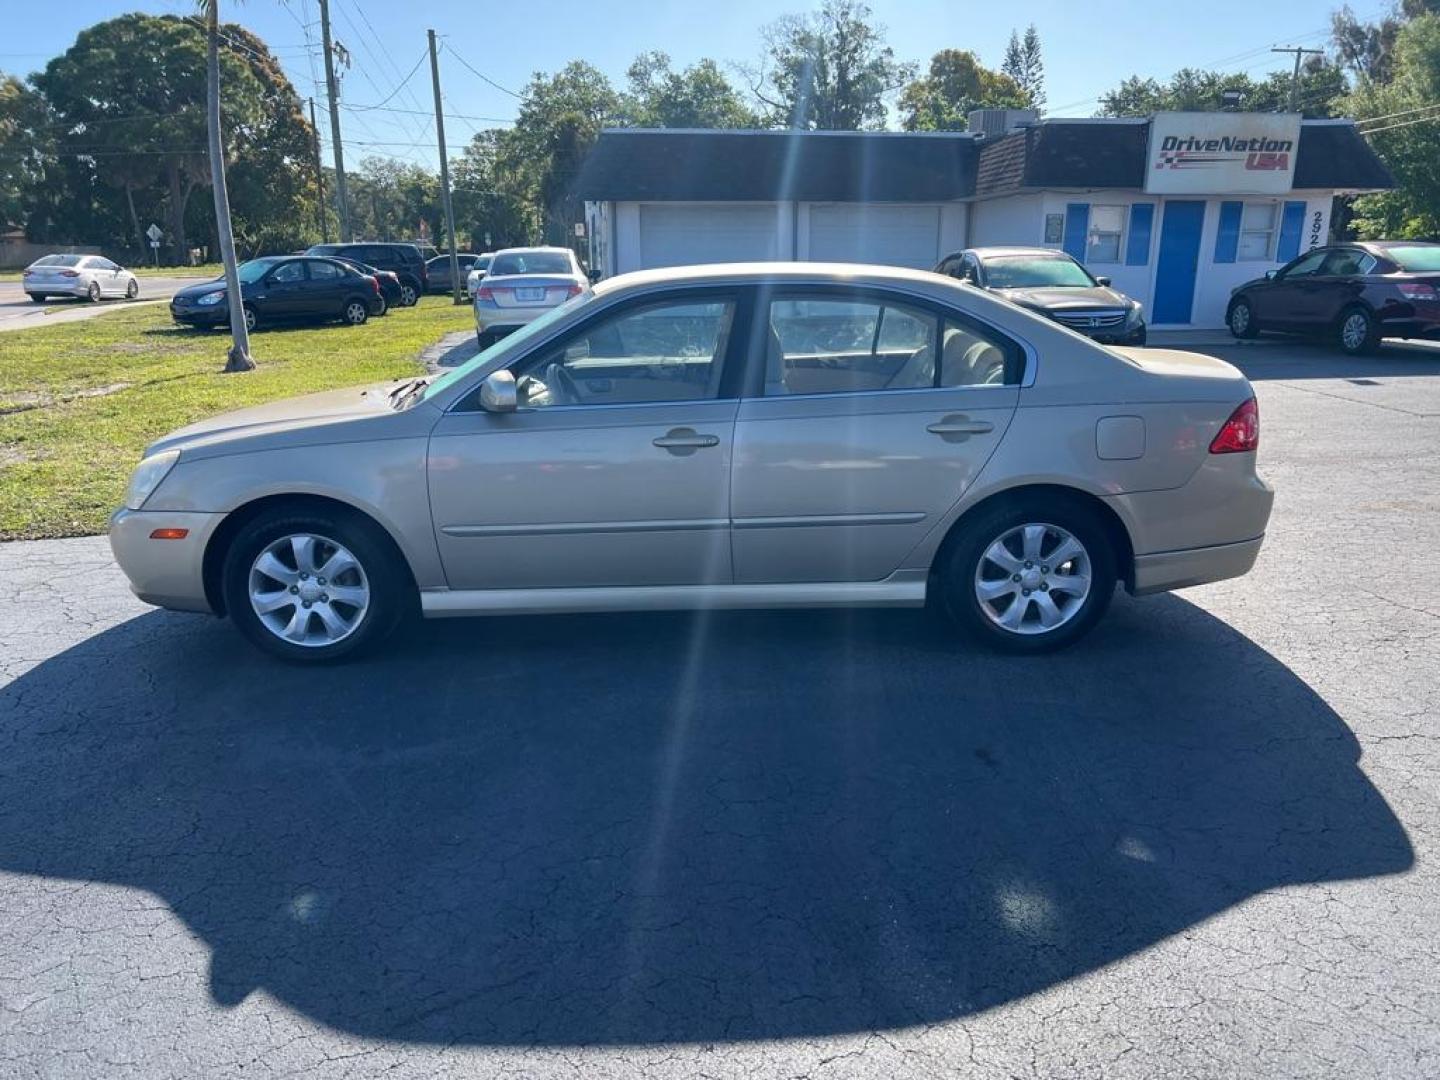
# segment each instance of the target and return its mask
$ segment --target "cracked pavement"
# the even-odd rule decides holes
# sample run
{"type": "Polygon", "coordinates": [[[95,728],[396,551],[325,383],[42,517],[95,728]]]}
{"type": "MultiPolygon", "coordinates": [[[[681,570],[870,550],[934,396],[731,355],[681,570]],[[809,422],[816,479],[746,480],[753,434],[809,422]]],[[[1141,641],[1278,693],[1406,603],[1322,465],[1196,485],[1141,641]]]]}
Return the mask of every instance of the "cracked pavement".
{"type": "Polygon", "coordinates": [[[7,1077],[1236,1077],[1424,1078],[1440,1075],[1440,892],[1433,847],[1440,839],[1440,603],[1430,562],[1440,540],[1440,362],[1433,351],[1394,348],[1359,361],[1300,345],[1217,350],[1255,378],[1262,411],[1262,468],[1280,492],[1258,568],[1240,581],[1116,604],[1095,635],[1059,657],[1016,660],[974,651],[916,612],[597,616],[442,622],[412,627],[391,652],[363,665],[302,672],[258,657],[220,620],[156,612],[132,599],[101,538],[0,545],[0,1075],[7,1077]]]}

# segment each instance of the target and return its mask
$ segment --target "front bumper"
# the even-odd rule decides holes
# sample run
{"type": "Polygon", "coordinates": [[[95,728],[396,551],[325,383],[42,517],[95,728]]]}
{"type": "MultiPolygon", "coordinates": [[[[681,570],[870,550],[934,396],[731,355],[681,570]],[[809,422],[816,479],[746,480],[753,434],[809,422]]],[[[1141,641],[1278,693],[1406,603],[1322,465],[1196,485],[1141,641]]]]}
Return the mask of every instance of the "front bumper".
{"type": "Polygon", "coordinates": [[[1264,539],[1262,535],[1253,539],[1235,543],[1137,556],[1134,561],[1134,595],[1141,595],[1178,589],[1242,576],[1252,568],[1257,558],[1264,539]]]}
{"type": "Polygon", "coordinates": [[[213,613],[205,589],[203,567],[205,549],[215,529],[226,515],[219,513],[153,511],[120,509],[111,516],[109,527],[109,541],[115,560],[125,574],[135,595],[147,603],[174,610],[213,613]],[[182,539],[152,539],[151,534],[158,529],[186,529],[188,534],[182,539]]]}
{"type": "Polygon", "coordinates": [[[222,302],[217,304],[203,306],[191,304],[178,304],[172,301],[169,308],[172,319],[178,323],[196,326],[215,326],[229,323],[229,308],[227,303],[222,302]]]}

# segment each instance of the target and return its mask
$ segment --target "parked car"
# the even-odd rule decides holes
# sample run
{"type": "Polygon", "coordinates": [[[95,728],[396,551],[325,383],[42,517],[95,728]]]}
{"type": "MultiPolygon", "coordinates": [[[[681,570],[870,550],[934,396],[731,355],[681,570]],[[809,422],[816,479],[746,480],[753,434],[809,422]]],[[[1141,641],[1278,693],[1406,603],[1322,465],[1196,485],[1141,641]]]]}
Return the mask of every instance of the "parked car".
{"type": "Polygon", "coordinates": [[[315,245],[306,250],[306,254],[316,256],[343,256],[380,269],[395,272],[402,287],[401,306],[412,307],[427,290],[428,282],[425,259],[416,245],[407,243],[358,242],[315,245]]]}
{"type": "Polygon", "coordinates": [[[24,270],[21,284],[32,301],[42,302],[51,296],[83,297],[95,303],[105,297],[133,299],[139,295],[139,283],[134,274],[108,259],[97,255],[53,254],[41,257],[24,270]]]}
{"type": "Polygon", "coordinates": [[[336,260],[350,266],[363,275],[374,277],[378,282],[383,303],[378,315],[385,315],[391,306],[399,305],[403,306],[404,292],[397,274],[392,271],[383,270],[344,256],[333,256],[336,260]]]}
{"type": "MultiPolygon", "coordinates": [[[[429,292],[446,293],[452,290],[450,274],[450,258],[448,254],[434,257],[426,262],[429,292]]],[[[467,276],[481,256],[471,253],[457,253],[462,288],[466,286],[467,276]]]]}
{"type": "MultiPolygon", "coordinates": [[[[363,325],[369,316],[382,314],[385,302],[376,279],[337,259],[300,256],[275,256],[246,261],[238,269],[247,327],[251,329],[275,323],[340,319],[352,325],[363,325]]],[[[171,317],[178,323],[196,326],[228,326],[229,318],[224,277],[178,290],[170,302],[171,317]]]]}
{"type": "Polygon", "coordinates": [[[476,257],[476,261],[467,273],[465,283],[465,293],[473,298],[475,292],[480,282],[487,276],[490,265],[495,253],[487,252],[476,257]]]}
{"type": "Polygon", "coordinates": [[[1227,324],[1235,338],[1252,338],[1266,330],[1332,338],[1344,352],[1354,355],[1374,351],[1382,337],[1440,338],[1440,244],[1406,241],[1376,241],[1350,243],[1314,248],[1283,266],[1234,289],[1227,311],[1227,324]]]}
{"type": "Polygon", "coordinates": [[[494,255],[484,281],[472,293],[478,344],[483,349],[497,339],[533,321],[548,311],[585,291],[590,284],[573,251],[562,247],[505,248],[494,255]]]}
{"type": "Polygon", "coordinates": [[[408,609],[429,616],[698,608],[939,605],[982,642],[1030,653],[1074,643],[1102,617],[1118,581],[1142,594],[1243,575],[1257,558],[1271,509],[1273,491],[1256,473],[1259,420],[1250,383],[1223,360],[1171,350],[1108,350],[1012,303],[929,272],[857,265],[752,263],[649,271],[611,278],[442,375],[274,402],[184,427],[149,446],[109,527],[114,555],[142,600],[174,609],[227,614],[253,643],[298,662],[338,658],[379,642],[408,609]]]}
{"type": "Polygon", "coordinates": [[[1082,264],[1065,252],[1046,248],[982,247],[956,252],[943,258],[934,270],[990,291],[1103,343],[1141,346],[1146,343],[1147,331],[1141,304],[1112,287],[1109,277],[1094,277],[1082,264]]]}

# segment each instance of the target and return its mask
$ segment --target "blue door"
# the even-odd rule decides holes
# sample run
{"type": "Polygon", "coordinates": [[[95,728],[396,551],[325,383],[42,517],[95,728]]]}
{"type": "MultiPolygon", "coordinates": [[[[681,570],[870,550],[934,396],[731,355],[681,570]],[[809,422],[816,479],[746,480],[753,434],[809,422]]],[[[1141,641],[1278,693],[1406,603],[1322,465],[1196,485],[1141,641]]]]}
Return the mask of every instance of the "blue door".
{"type": "Polygon", "coordinates": [[[1152,322],[1159,324],[1189,324],[1191,320],[1205,210],[1205,201],[1165,201],[1156,274],[1152,322]]]}

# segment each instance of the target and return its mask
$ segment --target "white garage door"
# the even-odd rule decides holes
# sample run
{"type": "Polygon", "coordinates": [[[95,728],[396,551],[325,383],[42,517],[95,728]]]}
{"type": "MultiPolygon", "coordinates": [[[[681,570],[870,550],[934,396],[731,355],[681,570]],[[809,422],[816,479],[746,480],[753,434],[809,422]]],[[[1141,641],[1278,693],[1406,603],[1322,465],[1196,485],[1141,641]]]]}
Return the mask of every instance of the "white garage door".
{"type": "Polygon", "coordinates": [[[930,269],[938,262],[941,209],[936,205],[893,206],[861,204],[812,205],[809,216],[809,259],[816,261],[859,262],[930,269]]]}
{"type": "Polygon", "coordinates": [[[777,211],[774,204],[752,204],[727,206],[646,204],[640,207],[640,268],[649,268],[692,264],[777,259],[777,211]]]}

